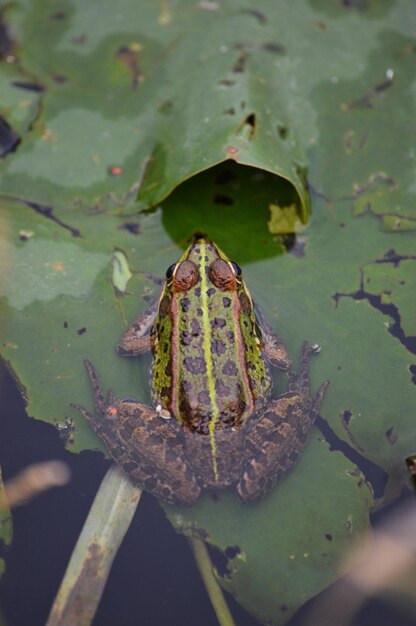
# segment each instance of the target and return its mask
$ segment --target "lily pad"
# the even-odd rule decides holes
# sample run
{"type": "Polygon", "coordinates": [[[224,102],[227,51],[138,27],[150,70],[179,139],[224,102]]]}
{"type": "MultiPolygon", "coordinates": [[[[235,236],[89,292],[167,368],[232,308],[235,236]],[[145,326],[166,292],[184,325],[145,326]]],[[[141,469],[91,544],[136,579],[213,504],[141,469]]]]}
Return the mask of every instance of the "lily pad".
{"type": "Polygon", "coordinates": [[[203,539],[221,550],[227,560],[218,578],[224,588],[236,595],[237,600],[263,623],[284,624],[300,605],[333,581],[332,570],[339,561],[340,553],[348,553],[369,528],[368,510],[372,503],[372,494],[359,471],[338,452],[331,452],[323,439],[315,435],[306,449],[296,470],[290,473],[271,496],[254,505],[244,505],[230,492],[206,495],[196,508],[188,509],[165,506],[168,517],[176,528],[187,535],[203,539]],[[322,499],[322,483],[332,497],[322,499]]]}
{"type": "MultiPolygon", "coordinates": [[[[206,494],[194,509],[165,508],[178,530],[203,537],[227,556],[227,570],[219,573],[220,582],[263,622],[283,625],[294,611],[338,576],[338,565],[346,550],[365,535],[372,501],[367,462],[389,474],[414,451],[415,355],[414,267],[415,179],[412,151],[414,116],[414,12],[411,0],[380,3],[333,3],[326,0],[257,4],[255,9],[243,8],[237,0],[226,3],[139,4],[123,0],[114,19],[114,6],[98,20],[91,6],[76,1],[60,12],[50,1],[14,4],[6,12],[20,65],[45,86],[40,114],[16,152],[5,158],[0,175],[4,278],[1,283],[2,353],[26,395],[29,415],[55,423],[72,451],[103,447],[70,402],[92,407],[91,393],[82,362],[86,357],[96,366],[104,387],[122,396],[148,402],[148,358],[124,360],[114,350],[126,325],[157,296],[166,268],[178,258],[192,232],[203,230],[242,266],[248,286],[296,360],[304,338],[322,349],[310,365],[313,391],[327,378],[331,383],[321,408],[325,437],[315,428],[300,462],[265,500],[253,506],[240,505],[233,493],[206,494]],[[306,176],[311,193],[312,217],[302,232],[294,232],[292,211],[284,235],[271,218],[295,203],[301,222],[307,222],[306,176]],[[136,212],[164,201],[156,210],[141,215],[136,212]]],[[[286,390],[286,376],[277,376],[275,395],[286,390]]]]}
{"type": "Polygon", "coordinates": [[[179,7],[162,8],[150,1],[139,5],[126,0],[118,7],[118,20],[113,20],[113,8],[103,12],[98,28],[95,12],[78,0],[65,10],[57,12],[54,2],[22,4],[10,10],[10,19],[14,27],[16,55],[26,70],[45,86],[40,114],[16,157],[5,165],[0,181],[3,192],[14,198],[27,198],[42,205],[53,205],[54,209],[83,205],[118,208],[132,212],[155,205],[180,183],[198,172],[227,159],[269,171],[290,181],[297,193],[296,200],[301,221],[306,222],[309,212],[309,200],[305,174],[307,142],[291,123],[293,99],[289,90],[282,90],[273,78],[277,61],[286,54],[285,45],[273,41],[275,29],[259,27],[258,19],[236,5],[207,11],[203,3],[186,2],[179,7]],[[246,41],[236,42],[234,32],[245,31],[246,41]],[[193,84],[193,96],[189,98],[188,85],[193,84]],[[224,23],[218,30],[218,19],[224,23]]]}

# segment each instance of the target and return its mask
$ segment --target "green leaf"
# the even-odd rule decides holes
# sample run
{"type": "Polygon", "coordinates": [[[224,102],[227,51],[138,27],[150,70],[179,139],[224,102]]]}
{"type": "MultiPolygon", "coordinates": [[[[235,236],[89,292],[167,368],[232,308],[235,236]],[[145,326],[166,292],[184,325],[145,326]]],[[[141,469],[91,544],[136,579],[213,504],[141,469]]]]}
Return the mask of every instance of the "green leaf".
{"type": "MultiPolygon", "coordinates": [[[[118,8],[118,20],[113,20],[113,9],[103,10],[98,27],[95,12],[79,0],[72,3],[71,10],[56,11],[55,3],[38,1],[9,10],[15,26],[17,39],[26,42],[18,51],[20,62],[46,88],[42,98],[42,107],[31,132],[15,157],[5,164],[0,180],[2,191],[14,198],[30,198],[33,202],[58,208],[83,204],[105,206],[131,211],[156,205],[180,183],[195,174],[227,159],[261,168],[290,181],[296,191],[296,200],[301,221],[306,223],[309,213],[309,198],[305,177],[307,138],[298,133],[292,118],[293,100],[291,89],[281,89],[280,84],[290,74],[290,66],[285,65],[286,45],[275,41],[274,27],[259,28],[258,20],[234,2],[213,12],[191,2],[166,9],[149,1],[139,4],[124,0],[118,8]],[[245,31],[246,40],[236,43],[235,32],[245,31]]],[[[295,107],[301,102],[297,95],[295,107]]]]}
{"type": "MultiPolygon", "coordinates": [[[[69,406],[72,401],[92,408],[91,392],[82,363],[86,357],[96,366],[104,387],[123,397],[149,402],[147,359],[123,360],[114,351],[125,326],[157,296],[166,268],[178,258],[192,233],[203,230],[242,266],[248,286],[289,349],[295,364],[304,338],[323,349],[310,365],[313,392],[326,378],[331,382],[320,412],[341,444],[391,475],[415,449],[414,320],[415,206],[413,53],[415,48],[413,3],[408,0],[379,3],[334,3],[324,0],[257,4],[254,12],[235,0],[224,3],[137,4],[123,0],[114,19],[114,7],[104,7],[99,21],[89,5],[76,2],[60,13],[50,2],[13,5],[7,11],[16,39],[20,66],[45,85],[39,114],[17,151],[4,160],[0,182],[3,243],[1,292],[2,352],[26,393],[29,414],[56,424],[70,449],[103,448],[82,417],[69,406]],[[301,223],[308,217],[305,175],[312,195],[313,216],[301,234],[293,234],[293,214],[285,236],[271,220],[271,206],[288,207],[295,203],[301,223]],[[136,210],[160,203],[175,186],[175,191],[153,212],[137,215],[136,210]]],[[[336,579],[343,553],[366,532],[373,499],[358,467],[340,452],[331,450],[315,428],[300,462],[265,500],[253,506],[240,505],[231,491],[206,496],[191,510],[166,507],[175,526],[224,550],[229,566],[221,581],[258,619],[282,625],[305,601],[336,579]]],[[[275,396],[285,391],[287,379],[277,376],[275,396]]]]}
{"type": "Polygon", "coordinates": [[[330,451],[327,444],[315,435],[307,447],[296,470],[290,473],[269,497],[254,505],[244,505],[230,492],[216,493],[214,498],[207,493],[198,505],[192,508],[164,506],[170,520],[178,530],[189,536],[201,538],[223,551],[227,559],[223,574],[217,576],[224,588],[233,593],[242,605],[263,623],[284,624],[302,603],[326,587],[333,579],[333,569],[342,554],[347,554],[369,527],[368,511],[372,501],[372,496],[360,473],[339,453],[330,451]],[[338,493],[342,494],[335,504],[331,496],[338,493]],[[327,497],[323,497],[321,484],[324,484],[327,497]]]}

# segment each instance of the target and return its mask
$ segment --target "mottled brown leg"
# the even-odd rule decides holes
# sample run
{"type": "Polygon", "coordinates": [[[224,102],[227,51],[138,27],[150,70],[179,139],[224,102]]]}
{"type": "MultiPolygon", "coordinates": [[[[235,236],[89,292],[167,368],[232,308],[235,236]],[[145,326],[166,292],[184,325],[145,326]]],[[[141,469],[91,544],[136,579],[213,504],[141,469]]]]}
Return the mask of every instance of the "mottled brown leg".
{"type": "Polygon", "coordinates": [[[242,478],[237,486],[238,495],[245,502],[251,502],[266,495],[275,486],[282,476],[286,472],[296,463],[307,441],[312,426],[315,420],[322,399],[329,382],[325,381],[321,386],[313,399],[309,397],[308,359],[309,350],[306,342],[302,348],[301,363],[301,370],[299,379],[294,375],[290,375],[289,392],[272,401],[263,416],[253,422],[247,433],[246,440],[247,453],[250,458],[247,464],[242,478]]]}
{"type": "Polygon", "coordinates": [[[198,500],[201,489],[187,463],[185,457],[181,429],[176,421],[163,419],[156,411],[141,403],[129,401],[116,401],[110,405],[106,404],[102,390],[91,362],[85,362],[94,392],[96,414],[92,415],[83,407],[73,404],[90,423],[98,435],[106,445],[113,459],[118,463],[129,478],[141,488],[170,503],[192,505],[198,500]]]}
{"type": "Polygon", "coordinates": [[[268,322],[261,308],[255,303],[255,309],[262,335],[264,346],[262,351],[264,356],[271,365],[282,370],[288,370],[291,366],[291,359],[281,339],[276,334],[268,322]]]}
{"type": "Polygon", "coordinates": [[[150,340],[150,331],[156,316],[158,305],[158,299],[152,305],[138,316],[126,330],[119,344],[117,349],[120,355],[130,357],[138,355],[149,351],[151,347],[150,340]]]}

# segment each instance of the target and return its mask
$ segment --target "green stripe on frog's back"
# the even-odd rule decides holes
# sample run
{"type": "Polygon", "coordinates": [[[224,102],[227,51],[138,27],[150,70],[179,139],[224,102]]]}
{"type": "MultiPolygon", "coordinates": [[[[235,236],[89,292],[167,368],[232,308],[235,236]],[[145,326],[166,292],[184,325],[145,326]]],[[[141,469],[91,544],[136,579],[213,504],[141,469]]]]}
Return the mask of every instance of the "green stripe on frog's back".
{"type": "Polygon", "coordinates": [[[152,331],[152,345],[154,360],[152,368],[151,390],[152,394],[152,401],[156,407],[159,403],[165,409],[171,412],[171,402],[173,385],[172,350],[172,321],[170,313],[171,297],[165,285],[160,298],[158,311],[152,331]]]}

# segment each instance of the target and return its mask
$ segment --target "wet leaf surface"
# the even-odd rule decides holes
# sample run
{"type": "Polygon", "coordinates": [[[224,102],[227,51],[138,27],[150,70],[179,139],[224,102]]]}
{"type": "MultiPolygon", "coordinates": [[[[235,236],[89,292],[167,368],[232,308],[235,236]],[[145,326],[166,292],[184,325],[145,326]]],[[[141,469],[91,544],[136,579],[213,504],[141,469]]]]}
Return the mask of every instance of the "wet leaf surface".
{"type": "MultiPolygon", "coordinates": [[[[252,293],[286,343],[295,363],[304,338],[322,348],[310,364],[313,391],[327,378],[331,383],[321,408],[321,432],[315,428],[299,464],[262,503],[243,507],[231,491],[207,495],[192,509],[165,507],[175,527],[203,538],[224,552],[227,566],[219,574],[222,583],[259,619],[281,625],[307,600],[335,579],[341,557],[367,531],[373,498],[365,478],[381,496],[385,480],[414,450],[415,355],[414,290],[415,236],[414,97],[415,14],[410,0],[382,3],[335,3],[319,0],[241,8],[237,1],[222,5],[133,3],[124,0],[117,8],[117,21],[107,8],[99,21],[90,6],[74,1],[58,12],[52,3],[20,3],[6,11],[19,65],[0,63],[0,85],[7,85],[10,108],[0,111],[22,139],[15,152],[5,156],[0,172],[3,277],[1,281],[2,351],[27,398],[29,415],[56,424],[69,449],[104,448],[70,403],[93,406],[82,360],[88,358],[96,367],[105,388],[112,388],[117,397],[148,401],[148,359],[127,360],[116,356],[115,348],[127,323],[157,297],[165,271],[179,256],[192,232],[205,231],[241,266],[252,293]],[[294,236],[292,204],[305,222],[308,203],[304,183],[306,173],[312,198],[312,220],[294,236]],[[19,106],[22,90],[11,83],[28,79],[45,90],[28,90],[29,105],[19,106]],[[137,210],[162,203],[155,211],[138,214],[137,210]],[[279,234],[286,217],[287,233],[279,234]]],[[[286,390],[287,378],[281,374],[276,381],[276,395],[286,390]]]]}

